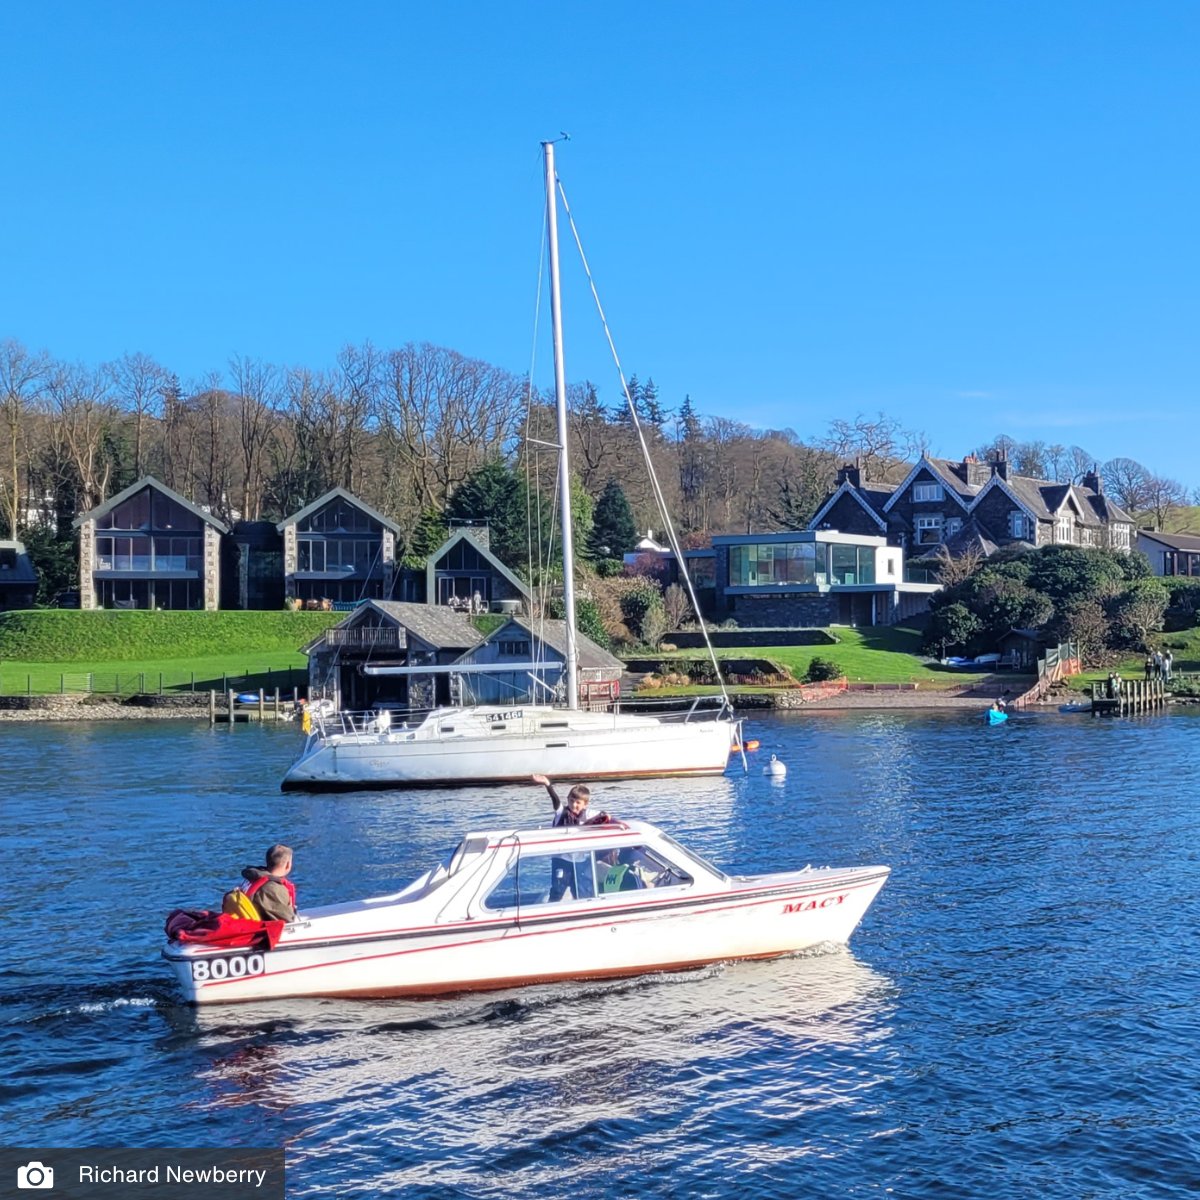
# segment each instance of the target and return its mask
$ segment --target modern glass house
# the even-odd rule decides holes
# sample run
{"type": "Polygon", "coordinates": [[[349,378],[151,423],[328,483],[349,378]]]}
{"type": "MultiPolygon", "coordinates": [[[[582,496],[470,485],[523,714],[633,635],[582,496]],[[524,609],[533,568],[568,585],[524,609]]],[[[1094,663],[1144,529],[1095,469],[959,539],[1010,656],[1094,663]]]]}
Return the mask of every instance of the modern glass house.
{"type": "Polygon", "coordinates": [[[220,589],[220,539],[228,530],[223,523],[152,477],[145,477],[74,521],[80,532],[80,608],[177,609],[218,609],[220,589]]]}
{"type": "Polygon", "coordinates": [[[327,599],[337,604],[390,598],[396,564],[396,545],[400,527],[342,488],[335,488],[278,524],[277,528],[283,539],[284,586],[286,594],[306,601],[327,599]]]}
{"type": "Polygon", "coordinates": [[[905,579],[902,548],[888,545],[886,538],[824,530],[808,530],[766,534],[722,535],[713,538],[714,614],[721,619],[734,618],[739,624],[765,626],[886,625],[925,609],[938,584],[905,579]]]}

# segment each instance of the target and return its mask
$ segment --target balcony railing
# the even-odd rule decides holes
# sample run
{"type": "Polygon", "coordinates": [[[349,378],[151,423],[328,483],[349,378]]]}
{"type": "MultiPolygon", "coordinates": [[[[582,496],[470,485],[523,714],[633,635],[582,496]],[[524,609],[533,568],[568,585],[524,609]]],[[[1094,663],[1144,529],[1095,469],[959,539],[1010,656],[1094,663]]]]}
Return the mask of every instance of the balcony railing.
{"type": "Polygon", "coordinates": [[[326,645],[330,647],[397,650],[406,648],[406,638],[403,630],[396,628],[373,626],[340,629],[333,628],[326,631],[325,637],[326,645]]]}

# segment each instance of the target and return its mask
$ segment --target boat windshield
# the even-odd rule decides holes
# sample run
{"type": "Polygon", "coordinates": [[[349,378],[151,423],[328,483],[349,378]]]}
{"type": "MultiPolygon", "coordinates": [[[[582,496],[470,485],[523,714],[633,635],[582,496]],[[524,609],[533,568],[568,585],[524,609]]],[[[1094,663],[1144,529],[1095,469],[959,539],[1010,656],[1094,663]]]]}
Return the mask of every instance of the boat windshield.
{"type": "Polygon", "coordinates": [[[659,830],[659,833],[663,841],[685,858],[698,865],[705,870],[723,881],[727,881],[729,877],[722,871],[700,856],[688,850],[668,835],[659,830]]]}

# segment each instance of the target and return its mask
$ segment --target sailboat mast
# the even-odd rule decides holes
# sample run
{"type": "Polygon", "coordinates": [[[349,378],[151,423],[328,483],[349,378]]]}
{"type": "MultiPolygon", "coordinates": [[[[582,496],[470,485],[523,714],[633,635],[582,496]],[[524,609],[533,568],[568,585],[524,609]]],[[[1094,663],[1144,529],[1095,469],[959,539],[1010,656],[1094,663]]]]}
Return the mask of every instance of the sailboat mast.
{"type": "Polygon", "coordinates": [[[542,143],[544,152],[553,339],[557,433],[559,448],[559,480],[563,561],[563,588],[566,641],[566,682],[568,707],[577,710],[579,703],[578,674],[578,653],[573,572],[574,554],[568,452],[567,406],[563,346],[557,219],[556,180],[553,142],[542,143]]]}

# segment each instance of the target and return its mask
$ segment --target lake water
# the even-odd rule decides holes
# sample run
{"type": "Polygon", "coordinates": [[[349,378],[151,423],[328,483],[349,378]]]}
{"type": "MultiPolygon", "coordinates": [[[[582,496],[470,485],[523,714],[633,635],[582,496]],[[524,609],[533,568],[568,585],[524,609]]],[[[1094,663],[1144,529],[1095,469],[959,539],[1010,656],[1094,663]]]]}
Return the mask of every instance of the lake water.
{"type": "Polygon", "coordinates": [[[172,906],[212,906],[272,840],[293,844],[301,906],[384,892],[429,866],[469,827],[513,824],[549,809],[539,789],[406,794],[280,795],[277,783],[299,740],[295,728],[215,728],[178,722],[0,726],[1,811],[0,1116],[9,1146],[286,1145],[290,1196],[519,1197],[1063,1197],[1183,1197],[1200,1189],[1200,869],[1200,713],[1133,720],[1023,714],[994,729],[962,713],[821,713],[754,721],[752,771],[713,781],[603,785],[600,806],[661,824],[719,865],[740,873],[813,865],[889,863],[894,873],[846,951],[621,983],[564,985],[441,1001],[301,1002],[195,1010],[180,1005],[159,956],[162,917],[172,906]],[[771,750],[791,768],[782,786],[760,772],[771,750]]]}

